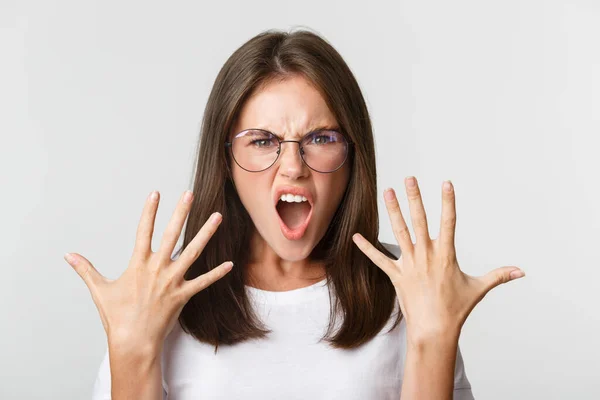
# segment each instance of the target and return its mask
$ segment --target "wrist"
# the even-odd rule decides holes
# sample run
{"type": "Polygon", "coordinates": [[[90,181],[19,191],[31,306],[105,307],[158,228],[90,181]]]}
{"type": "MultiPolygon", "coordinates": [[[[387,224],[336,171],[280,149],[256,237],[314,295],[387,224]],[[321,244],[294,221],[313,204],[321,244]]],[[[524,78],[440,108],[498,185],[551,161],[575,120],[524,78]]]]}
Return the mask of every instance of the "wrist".
{"type": "Polygon", "coordinates": [[[144,338],[143,339],[127,337],[129,338],[121,338],[109,337],[108,342],[109,351],[112,357],[124,357],[138,359],[142,360],[155,359],[159,357],[162,351],[162,344],[151,341],[144,338]]]}
{"type": "Polygon", "coordinates": [[[427,331],[417,331],[407,332],[407,344],[409,349],[415,350],[420,352],[424,352],[431,350],[438,352],[447,349],[453,351],[457,348],[460,335],[460,329],[443,329],[445,330],[427,331]]]}

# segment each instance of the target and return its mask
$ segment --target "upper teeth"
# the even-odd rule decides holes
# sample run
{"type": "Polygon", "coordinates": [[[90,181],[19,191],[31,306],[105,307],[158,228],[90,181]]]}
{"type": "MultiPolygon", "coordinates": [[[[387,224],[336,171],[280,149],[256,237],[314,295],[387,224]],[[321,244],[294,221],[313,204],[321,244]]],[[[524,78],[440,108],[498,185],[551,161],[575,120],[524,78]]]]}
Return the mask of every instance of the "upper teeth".
{"type": "Polygon", "coordinates": [[[307,198],[303,196],[290,194],[282,194],[280,198],[281,201],[292,202],[302,202],[307,201],[307,198]]]}

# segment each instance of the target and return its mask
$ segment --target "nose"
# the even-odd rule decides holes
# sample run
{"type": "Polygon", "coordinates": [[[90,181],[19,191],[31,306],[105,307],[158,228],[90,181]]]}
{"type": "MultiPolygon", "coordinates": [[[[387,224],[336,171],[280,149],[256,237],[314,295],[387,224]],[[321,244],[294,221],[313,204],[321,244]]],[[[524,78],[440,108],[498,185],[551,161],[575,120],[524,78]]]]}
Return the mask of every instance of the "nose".
{"type": "Polygon", "coordinates": [[[306,176],[308,173],[308,168],[303,161],[301,157],[298,142],[289,141],[281,142],[281,151],[279,155],[279,170],[281,174],[292,179],[296,179],[302,176],[306,176]]]}

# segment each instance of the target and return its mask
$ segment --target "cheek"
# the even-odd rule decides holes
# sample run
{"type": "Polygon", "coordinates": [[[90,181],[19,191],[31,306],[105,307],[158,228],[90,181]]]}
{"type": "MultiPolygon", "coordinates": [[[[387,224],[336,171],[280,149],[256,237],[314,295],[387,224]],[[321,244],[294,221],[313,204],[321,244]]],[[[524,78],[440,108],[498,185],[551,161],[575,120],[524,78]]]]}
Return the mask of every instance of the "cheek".
{"type": "Polygon", "coordinates": [[[320,180],[316,183],[319,190],[320,198],[325,204],[323,210],[328,214],[332,214],[337,209],[347,187],[349,179],[349,175],[347,171],[339,171],[340,174],[322,175],[320,180]]]}
{"type": "Polygon", "coordinates": [[[269,202],[270,187],[268,183],[268,179],[264,174],[258,173],[252,173],[245,171],[238,167],[233,169],[232,172],[233,180],[239,197],[242,203],[248,212],[253,214],[264,210],[265,201],[269,202]]]}

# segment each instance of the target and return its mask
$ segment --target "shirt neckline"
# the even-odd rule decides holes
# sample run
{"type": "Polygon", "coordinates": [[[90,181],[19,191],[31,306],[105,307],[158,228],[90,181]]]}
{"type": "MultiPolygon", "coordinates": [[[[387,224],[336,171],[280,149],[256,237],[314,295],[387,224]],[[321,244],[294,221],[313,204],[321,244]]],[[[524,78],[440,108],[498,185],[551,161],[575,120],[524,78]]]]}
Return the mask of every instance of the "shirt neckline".
{"type": "Polygon", "coordinates": [[[299,303],[310,300],[315,297],[310,294],[322,292],[327,292],[327,278],[320,281],[305,287],[284,291],[269,291],[246,285],[244,285],[248,294],[256,301],[260,303],[279,304],[288,304],[299,303]]]}

